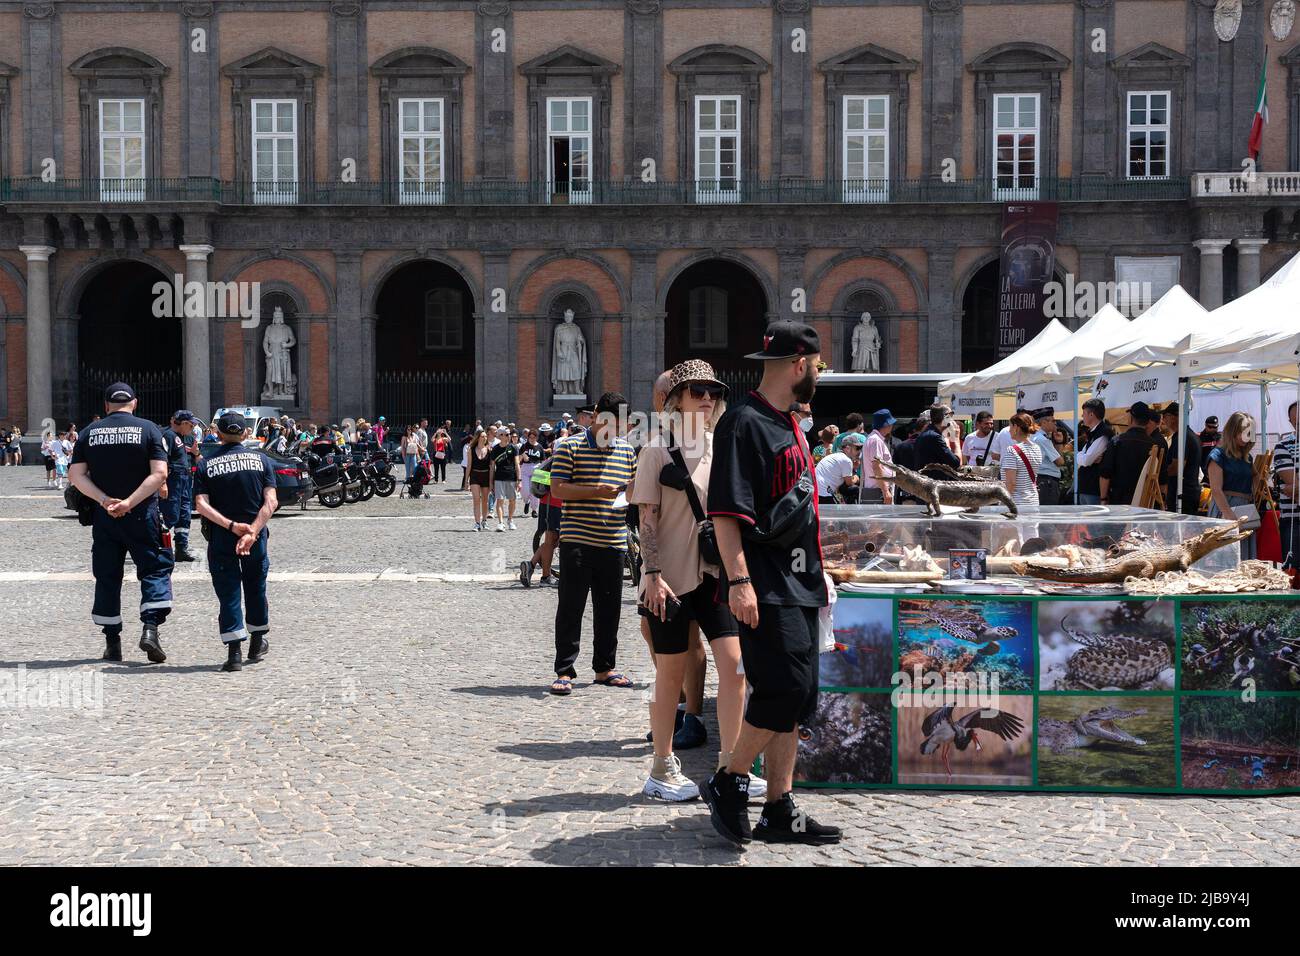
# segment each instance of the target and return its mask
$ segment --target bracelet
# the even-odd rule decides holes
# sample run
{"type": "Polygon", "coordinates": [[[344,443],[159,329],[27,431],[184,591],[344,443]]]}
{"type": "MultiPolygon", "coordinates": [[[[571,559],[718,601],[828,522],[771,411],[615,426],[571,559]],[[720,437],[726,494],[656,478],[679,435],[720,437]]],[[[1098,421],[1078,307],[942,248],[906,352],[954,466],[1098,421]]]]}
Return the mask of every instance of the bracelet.
{"type": "Polygon", "coordinates": [[[230,519],[227,526],[227,530],[233,533],[233,530],[235,523],[234,519],[230,519]]]}
{"type": "Polygon", "coordinates": [[[660,569],[656,568],[654,569],[644,569],[642,572],[643,576],[656,575],[661,573],[660,569]]]}
{"type": "Polygon", "coordinates": [[[728,585],[733,587],[751,583],[751,578],[748,576],[742,576],[728,581],[728,585]]]}

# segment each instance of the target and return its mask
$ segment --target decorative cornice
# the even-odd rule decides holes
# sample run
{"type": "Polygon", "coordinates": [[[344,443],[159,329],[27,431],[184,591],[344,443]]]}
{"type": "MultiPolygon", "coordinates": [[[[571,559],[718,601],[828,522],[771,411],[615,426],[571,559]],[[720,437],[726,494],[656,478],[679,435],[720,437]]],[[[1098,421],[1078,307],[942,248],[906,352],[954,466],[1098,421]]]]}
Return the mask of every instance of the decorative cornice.
{"type": "Polygon", "coordinates": [[[961,0],[928,0],[928,8],[933,13],[943,13],[955,11],[961,7],[961,0]]]}
{"type": "Polygon", "coordinates": [[[1085,8],[1092,9],[1104,9],[1113,5],[1113,0],[1079,0],[1080,5],[1085,8]]]}
{"type": "Polygon", "coordinates": [[[332,15],[342,18],[351,18],[359,16],[361,9],[360,3],[353,0],[335,0],[330,6],[332,15]]]}
{"type": "Polygon", "coordinates": [[[658,14],[661,9],[661,0],[626,0],[626,4],[627,8],[631,13],[641,15],[651,15],[658,14]]]}
{"type": "Polygon", "coordinates": [[[189,19],[208,19],[212,17],[214,10],[214,6],[212,2],[187,2],[182,4],[182,11],[185,17],[189,19]]]}
{"type": "Polygon", "coordinates": [[[30,19],[47,19],[53,17],[54,13],[54,3],[46,1],[47,2],[36,2],[24,4],[23,9],[24,16],[30,19]]]}
{"type": "Polygon", "coordinates": [[[806,12],[809,8],[810,4],[810,0],[775,0],[776,7],[779,12],[785,14],[797,14],[806,12]]]}
{"type": "Polygon", "coordinates": [[[480,15],[489,18],[500,18],[510,15],[510,5],[508,0],[485,0],[477,5],[477,10],[480,15]]]}

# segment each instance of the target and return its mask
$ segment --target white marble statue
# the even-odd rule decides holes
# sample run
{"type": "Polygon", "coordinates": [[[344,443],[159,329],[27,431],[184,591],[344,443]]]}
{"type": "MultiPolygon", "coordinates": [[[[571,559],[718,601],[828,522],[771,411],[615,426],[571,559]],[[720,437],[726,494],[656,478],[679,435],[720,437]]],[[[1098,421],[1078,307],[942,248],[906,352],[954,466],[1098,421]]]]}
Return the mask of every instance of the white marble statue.
{"type": "Polygon", "coordinates": [[[852,372],[880,372],[880,352],[882,340],[879,331],[875,325],[870,312],[865,311],[861,314],[859,324],[854,327],[851,343],[852,353],[852,372]]]}
{"type": "Polygon", "coordinates": [[[265,383],[261,398],[265,401],[294,401],[296,397],[296,378],[292,369],[292,350],[297,341],[292,330],[284,321],[283,309],[278,306],[273,311],[272,322],[266,329],[263,339],[263,349],[266,365],[265,383]]]}
{"type": "Polygon", "coordinates": [[[585,398],[585,383],[588,367],[586,344],[582,331],[574,322],[574,313],[572,309],[566,309],[563,314],[563,322],[557,326],[554,336],[552,370],[551,377],[556,396],[585,398]]]}

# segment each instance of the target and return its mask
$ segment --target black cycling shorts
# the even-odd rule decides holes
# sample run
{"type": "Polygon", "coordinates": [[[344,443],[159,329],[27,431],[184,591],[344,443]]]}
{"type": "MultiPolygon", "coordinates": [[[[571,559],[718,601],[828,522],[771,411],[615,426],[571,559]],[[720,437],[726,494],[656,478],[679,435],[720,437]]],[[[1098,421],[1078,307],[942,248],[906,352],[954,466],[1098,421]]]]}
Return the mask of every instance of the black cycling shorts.
{"type": "Polygon", "coordinates": [[[751,691],[744,719],[754,727],[775,732],[791,732],[814,715],[818,695],[819,665],[818,608],[760,604],[758,628],[751,628],[742,623],[739,628],[743,668],[751,691]]]}
{"type": "Polygon", "coordinates": [[[718,603],[715,599],[718,583],[716,578],[706,573],[698,587],[684,595],[677,595],[683,606],[671,621],[662,621],[656,616],[647,616],[653,649],[656,655],[685,653],[689,647],[689,624],[693,620],[698,622],[701,630],[709,641],[724,637],[733,637],[739,634],[738,624],[727,605],[718,603]]]}

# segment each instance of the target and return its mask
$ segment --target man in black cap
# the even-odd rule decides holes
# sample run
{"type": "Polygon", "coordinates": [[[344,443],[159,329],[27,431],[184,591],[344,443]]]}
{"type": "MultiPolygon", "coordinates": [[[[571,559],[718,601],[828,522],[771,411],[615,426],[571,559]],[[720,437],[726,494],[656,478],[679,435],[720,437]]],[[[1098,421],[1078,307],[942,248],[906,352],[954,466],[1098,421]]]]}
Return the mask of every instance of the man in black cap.
{"type": "Polygon", "coordinates": [[[171,418],[169,426],[161,431],[168,454],[168,468],[167,481],[159,493],[161,513],[165,524],[172,530],[175,560],[186,562],[197,560],[197,556],[189,547],[192,501],[192,487],[191,454],[185,441],[193,432],[195,416],[188,410],[178,410],[171,418]]]}
{"type": "Polygon", "coordinates": [[[791,793],[799,725],[812,717],[818,697],[819,612],[828,602],[820,549],[813,461],[806,439],[788,410],[793,402],[811,402],[821,366],[819,337],[814,329],[799,322],[779,321],[767,328],[762,351],[746,356],[764,362],[759,387],[729,407],[716,426],[707,509],[713,519],[724,572],[719,583],[719,600],[726,600],[739,623],[743,668],[751,689],[740,734],[728,763],[701,787],[716,832],[739,846],[756,839],[768,842],[823,844],[839,842],[840,830],[818,824],[795,807],[791,793]],[[751,831],[748,813],[749,769],[759,753],[766,753],[767,797],[758,826],[751,831]],[[772,512],[778,501],[791,506],[788,534],[773,534],[772,512]]]}
{"type": "Polygon", "coordinates": [[[1127,430],[1112,441],[1103,458],[1100,475],[1101,503],[1119,506],[1131,505],[1137,491],[1140,475],[1149,458],[1152,444],[1147,427],[1151,417],[1149,408],[1144,402],[1138,401],[1129,410],[1130,425],[1127,430]]]}
{"type": "MultiPolygon", "coordinates": [[[[1175,495],[1179,490],[1178,434],[1180,409],[1178,402],[1170,402],[1161,409],[1161,430],[1167,440],[1169,449],[1166,455],[1164,474],[1166,508],[1172,511],[1175,507],[1175,495]]],[[[1179,500],[1180,513],[1192,515],[1199,513],[1200,489],[1200,456],[1198,452],[1198,437],[1190,428],[1184,426],[1184,439],[1186,452],[1181,475],[1181,494],[1179,500]]]]}
{"type": "Polygon", "coordinates": [[[222,447],[216,454],[200,463],[195,479],[196,509],[211,527],[207,561],[220,607],[219,626],[221,639],[228,649],[228,659],[220,669],[229,672],[242,670],[242,641],[249,638],[248,663],[260,662],[268,650],[269,612],[266,589],[269,564],[266,526],[278,505],[273,463],[260,448],[242,445],[247,433],[247,422],[240,413],[229,411],[218,419],[218,432],[222,447]]]}
{"type": "Polygon", "coordinates": [[[1208,416],[1205,420],[1204,427],[1199,436],[1201,451],[1201,468],[1206,469],[1211,451],[1218,446],[1222,436],[1219,430],[1219,420],[1217,416],[1208,416]]]}
{"type": "Polygon", "coordinates": [[[130,386],[120,382],[109,385],[104,394],[105,416],[91,423],[80,434],[75,445],[69,475],[73,484],[94,502],[92,566],[96,586],[91,619],[102,628],[106,638],[105,660],[121,661],[121,588],[126,554],[130,552],[141,586],[140,618],[143,626],[139,647],[154,664],[167,660],[158,638],[158,627],[164,622],[172,606],[171,576],[174,565],[172,550],[165,546],[157,492],[167,478],[167,451],[159,427],[134,415],[138,400],[130,386]]]}

